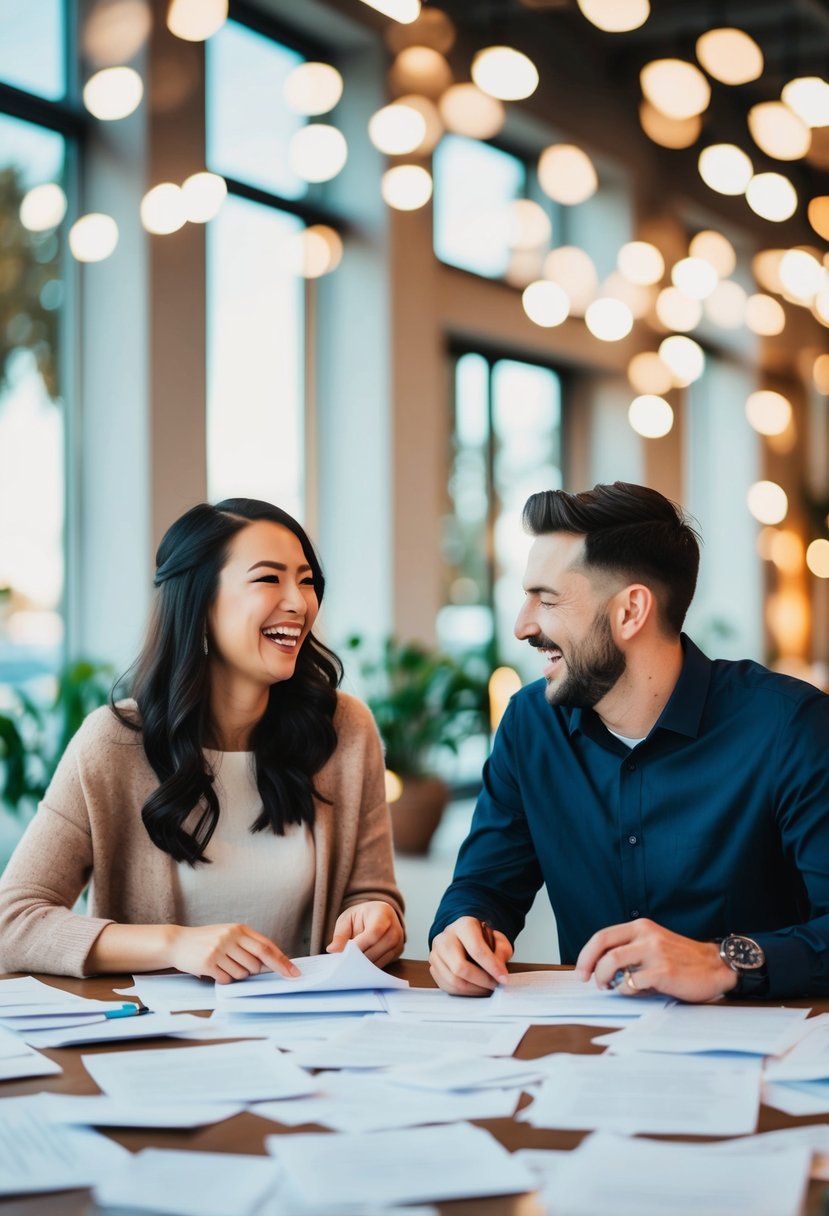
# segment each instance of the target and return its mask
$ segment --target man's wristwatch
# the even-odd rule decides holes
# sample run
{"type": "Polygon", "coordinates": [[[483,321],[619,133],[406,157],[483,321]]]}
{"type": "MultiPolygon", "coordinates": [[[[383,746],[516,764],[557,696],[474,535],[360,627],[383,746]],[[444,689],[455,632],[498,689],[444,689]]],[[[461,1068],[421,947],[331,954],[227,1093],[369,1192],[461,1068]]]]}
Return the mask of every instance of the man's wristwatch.
{"type": "Polygon", "coordinates": [[[761,946],[754,939],[743,935],[731,934],[718,940],[720,957],[737,974],[737,985],[731,992],[735,995],[748,996],[762,996],[767,992],[768,978],[765,954],[761,946]]]}

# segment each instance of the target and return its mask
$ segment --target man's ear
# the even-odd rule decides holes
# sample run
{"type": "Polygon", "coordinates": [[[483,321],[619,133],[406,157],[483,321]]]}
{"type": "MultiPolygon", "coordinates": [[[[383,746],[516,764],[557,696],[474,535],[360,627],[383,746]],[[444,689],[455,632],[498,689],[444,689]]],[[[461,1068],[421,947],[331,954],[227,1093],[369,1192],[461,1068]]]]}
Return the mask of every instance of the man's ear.
{"type": "Polygon", "coordinates": [[[656,604],[654,595],[650,588],[642,584],[630,584],[616,594],[611,614],[619,640],[629,641],[636,636],[653,616],[656,610],[656,604]]]}

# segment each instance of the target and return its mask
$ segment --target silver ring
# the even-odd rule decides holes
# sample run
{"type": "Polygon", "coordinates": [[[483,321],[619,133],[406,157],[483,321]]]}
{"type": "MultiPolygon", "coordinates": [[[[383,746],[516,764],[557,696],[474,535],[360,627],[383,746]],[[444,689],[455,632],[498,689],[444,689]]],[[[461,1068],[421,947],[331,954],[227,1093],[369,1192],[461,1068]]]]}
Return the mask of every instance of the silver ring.
{"type": "Polygon", "coordinates": [[[630,967],[625,969],[625,982],[629,989],[633,993],[639,993],[640,990],[635,983],[632,976],[632,971],[630,967]]]}

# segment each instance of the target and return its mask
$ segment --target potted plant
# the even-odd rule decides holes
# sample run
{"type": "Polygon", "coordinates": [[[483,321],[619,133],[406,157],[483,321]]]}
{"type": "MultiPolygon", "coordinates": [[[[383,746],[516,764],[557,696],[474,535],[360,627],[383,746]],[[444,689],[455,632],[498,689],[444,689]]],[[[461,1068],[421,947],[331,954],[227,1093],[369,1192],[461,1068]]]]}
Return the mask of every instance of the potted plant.
{"type": "Polygon", "coordinates": [[[20,819],[35,810],[68,743],[88,713],[108,700],[111,672],[107,666],[79,660],[65,666],[54,681],[54,694],[41,700],[21,686],[6,686],[0,718],[0,805],[20,819]]]}
{"type": "Polygon", "coordinates": [[[385,747],[386,768],[391,771],[387,784],[394,788],[396,775],[400,784],[389,792],[395,848],[404,853],[425,853],[450,796],[449,784],[435,772],[441,753],[457,754],[461,740],[488,729],[488,690],[489,662],[482,653],[471,653],[460,660],[420,644],[387,638],[377,653],[369,653],[363,638],[351,637],[345,647],[357,655],[366,701],[373,714],[385,747]]]}

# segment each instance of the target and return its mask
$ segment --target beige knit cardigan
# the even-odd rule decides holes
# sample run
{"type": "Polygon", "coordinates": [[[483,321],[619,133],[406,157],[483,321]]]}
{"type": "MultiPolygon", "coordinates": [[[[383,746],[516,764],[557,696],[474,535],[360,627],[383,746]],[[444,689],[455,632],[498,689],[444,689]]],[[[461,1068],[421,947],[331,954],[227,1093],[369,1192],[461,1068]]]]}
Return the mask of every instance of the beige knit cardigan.
{"type": "MultiPolygon", "coordinates": [[[[124,726],[106,706],[91,713],[69,745],[38,810],[19,843],[0,881],[0,970],[82,976],[88,974],[86,960],[99,933],[108,923],[182,924],[181,914],[175,903],[174,859],[152,842],[141,820],[141,806],[159,782],[144,753],[141,735],[124,726]],[[70,910],[86,886],[90,885],[89,916],[70,910]]],[[[364,704],[340,692],[334,721],[339,741],[334,753],[315,779],[316,788],[332,802],[316,800],[314,834],[316,864],[314,892],[307,954],[320,953],[331,939],[336,918],[345,908],[367,900],[386,900],[402,919],[403,903],[394,878],[389,814],[385,798],[382,750],[374,721],[364,704]]]]}

